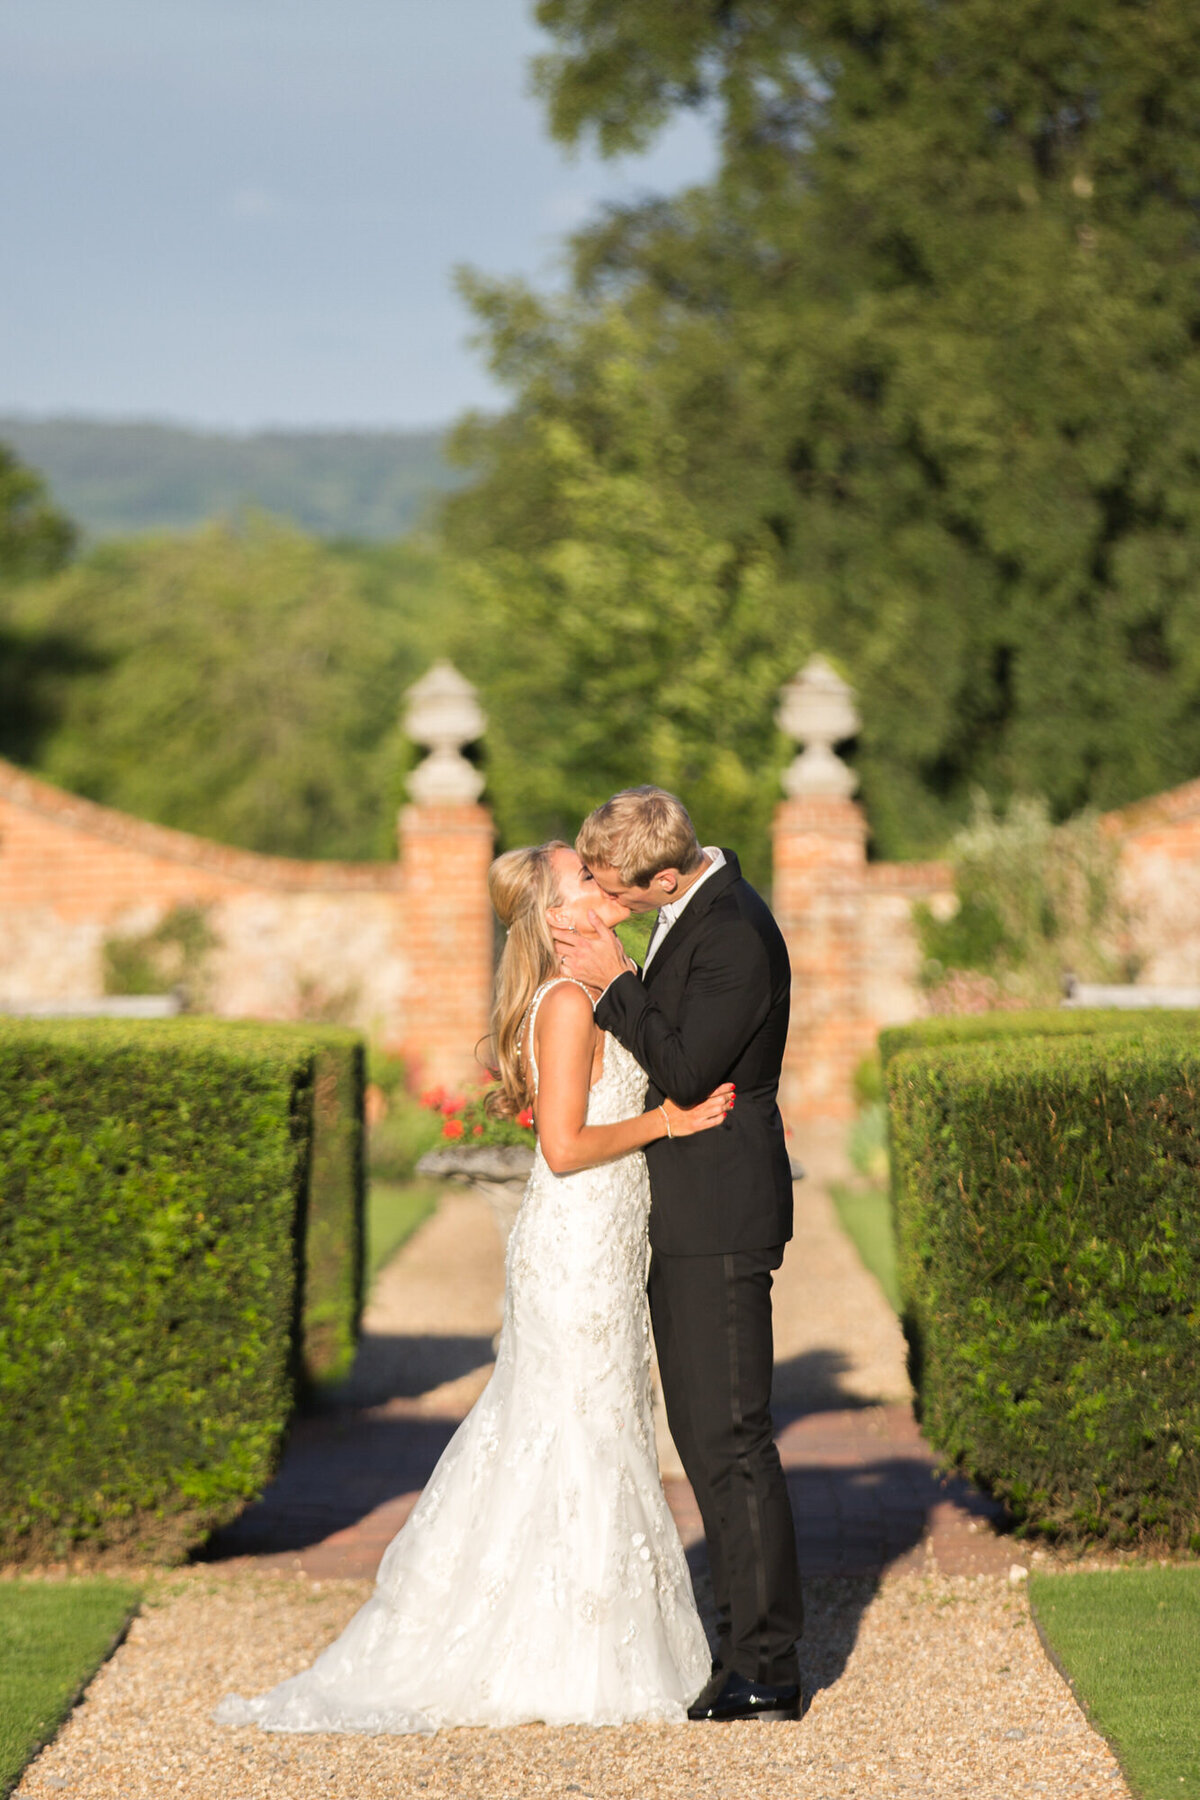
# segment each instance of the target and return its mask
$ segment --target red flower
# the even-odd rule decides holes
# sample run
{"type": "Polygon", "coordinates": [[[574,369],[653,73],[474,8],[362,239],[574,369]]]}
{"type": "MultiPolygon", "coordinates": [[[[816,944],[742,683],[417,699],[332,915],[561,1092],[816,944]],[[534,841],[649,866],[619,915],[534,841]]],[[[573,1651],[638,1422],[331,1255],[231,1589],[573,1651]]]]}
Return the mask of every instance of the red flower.
{"type": "Polygon", "coordinates": [[[473,1128],[472,1135],[477,1137],[483,1135],[484,1129],[483,1124],[476,1124],[473,1128]]]}
{"type": "Polygon", "coordinates": [[[529,1129],[533,1127],[534,1121],[534,1115],[532,1106],[528,1106],[516,1115],[516,1123],[523,1128],[529,1129]]]}
{"type": "Polygon", "coordinates": [[[438,1086],[427,1090],[419,1096],[419,1104],[431,1110],[442,1110],[446,1095],[445,1087],[438,1086]]]}
{"type": "Polygon", "coordinates": [[[449,1139],[457,1139],[462,1137],[464,1133],[464,1127],[461,1120],[449,1119],[442,1126],[442,1137],[449,1139]]]}
{"type": "Polygon", "coordinates": [[[448,1117],[460,1112],[467,1106],[466,1098],[461,1095],[450,1095],[443,1092],[443,1096],[440,1104],[443,1114],[448,1117]]]}

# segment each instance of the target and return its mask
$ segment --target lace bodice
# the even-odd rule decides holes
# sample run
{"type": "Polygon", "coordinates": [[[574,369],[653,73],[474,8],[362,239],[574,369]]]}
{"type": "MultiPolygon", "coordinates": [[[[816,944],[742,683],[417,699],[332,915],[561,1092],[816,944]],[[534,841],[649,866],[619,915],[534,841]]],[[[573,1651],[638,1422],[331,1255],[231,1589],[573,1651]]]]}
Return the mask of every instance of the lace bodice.
{"type": "MultiPolygon", "coordinates": [[[[709,1674],[710,1658],[682,1550],[659,1480],[650,1404],[649,1324],[645,1293],[649,1183],[640,1151],[562,1177],[551,1172],[539,1148],[507,1250],[504,1318],[493,1377],[443,1455],[407,1524],[385,1551],[373,1596],[313,1666],[254,1701],[231,1696],[217,1712],[222,1722],[286,1731],[404,1732],[451,1725],[612,1724],[638,1720],[679,1720],[709,1674]]],[[[612,1123],[642,1111],[647,1077],[621,1043],[606,1034],[602,1071],[587,1097],[587,1124],[612,1123]]],[[[549,982],[533,997],[527,1040],[536,1084],[531,1028],[549,982]]]]}

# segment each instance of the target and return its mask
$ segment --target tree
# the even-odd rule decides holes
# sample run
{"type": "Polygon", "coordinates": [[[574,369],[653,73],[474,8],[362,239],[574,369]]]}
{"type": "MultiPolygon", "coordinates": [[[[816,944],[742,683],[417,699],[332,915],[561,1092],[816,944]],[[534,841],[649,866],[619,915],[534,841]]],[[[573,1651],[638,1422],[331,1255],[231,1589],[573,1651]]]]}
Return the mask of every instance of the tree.
{"type": "Polygon", "coordinates": [[[70,521],[51,503],[42,479],[0,443],[0,752],[26,757],[48,724],[41,700],[45,678],[76,666],[78,658],[74,647],[54,634],[15,630],[6,616],[5,595],[14,585],[52,573],[65,565],[75,545],[75,531],[70,521]]]}
{"type": "MultiPolygon", "coordinates": [[[[619,318],[638,401],[670,455],[642,471],[669,517],[686,505],[705,539],[754,562],[779,648],[771,682],[786,678],[801,640],[834,653],[860,691],[864,725],[856,756],[879,851],[908,855],[941,843],[979,785],[996,795],[1045,792],[1058,818],[1089,802],[1109,806],[1193,774],[1200,764],[1200,319],[1196,227],[1200,190],[1200,26],[1183,0],[1068,0],[1049,9],[1037,0],[728,1],[717,8],[652,0],[543,0],[538,16],[556,40],[538,75],[555,130],[570,141],[590,133],[610,152],[645,143],[679,105],[708,107],[721,136],[721,170],[706,189],[609,214],[575,240],[572,293],[555,309],[516,288],[476,284],[476,304],[516,403],[502,421],[468,425],[459,442],[482,478],[448,513],[455,543],[475,557],[539,558],[591,528],[538,449],[553,426],[565,423],[606,472],[622,470],[627,438],[610,402],[606,345],[619,318]]],[[[516,662],[533,654],[515,622],[503,654],[516,662]]],[[[737,632],[724,639],[728,659],[740,661],[737,632]]]]}
{"type": "Polygon", "coordinates": [[[145,538],[102,545],[64,573],[13,592],[5,608],[10,629],[71,646],[73,663],[45,669],[40,702],[46,723],[31,760],[41,773],[68,789],[149,819],[261,851],[316,858],[394,855],[394,816],[410,751],[399,724],[403,692],[443,646],[458,603],[438,555],[417,545],[338,551],[262,517],[179,537],[145,538]]]}
{"type": "Polygon", "coordinates": [[[76,531],[68,519],[52,505],[43,481],[34,471],[22,465],[7,447],[0,443],[0,585],[54,572],[66,563],[74,547],[76,531]]]}
{"type": "Polygon", "coordinates": [[[471,633],[457,646],[458,659],[479,679],[488,700],[488,781],[501,835],[508,843],[574,835],[581,816],[620,786],[649,778],[685,795],[708,835],[747,843],[750,869],[761,878],[775,771],[787,748],[773,724],[780,651],[798,662],[806,646],[786,608],[765,547],[722,541],[671,480],[672,445],[663,438],[653,407],[640,404],[637,361],[623,352],[624,330],[614,319],[600,368],[611,415],[610,454],[601,458],[585,435],[562,420],[531,425],[521,444],[520,480],[555,496],[563,519],[544,542],[484,556],[473,567],[471,633]]]}

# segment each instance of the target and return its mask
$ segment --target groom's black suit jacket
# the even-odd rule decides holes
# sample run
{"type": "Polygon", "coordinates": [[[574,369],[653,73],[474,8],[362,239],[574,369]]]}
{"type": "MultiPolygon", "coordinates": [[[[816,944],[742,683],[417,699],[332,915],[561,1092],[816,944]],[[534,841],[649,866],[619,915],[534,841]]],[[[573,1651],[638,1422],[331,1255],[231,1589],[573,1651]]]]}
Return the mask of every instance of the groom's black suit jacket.
{"type": "Polygon", "coordinates": [[[643,979],[628,971],[611,984],[596,1006],[596,1022],[619,1039],[650,1075],[647,1111],[668,1096],[683,1108],[695,1105],[724,1080],[736,1083],[736,1104],[722,1125],[687,1138],[657,1140],[646,1148],[652,1191],[650,1237],[653,1248],[667,1255],[719,1254],[782,1245],[792,1234],[792,1175],[776,1098],[789,1017],[790,967],[784,940],[765,902],[742,877],[736,855],[725,849],[726,862],[699,887],[656,951],[643,979]]]}

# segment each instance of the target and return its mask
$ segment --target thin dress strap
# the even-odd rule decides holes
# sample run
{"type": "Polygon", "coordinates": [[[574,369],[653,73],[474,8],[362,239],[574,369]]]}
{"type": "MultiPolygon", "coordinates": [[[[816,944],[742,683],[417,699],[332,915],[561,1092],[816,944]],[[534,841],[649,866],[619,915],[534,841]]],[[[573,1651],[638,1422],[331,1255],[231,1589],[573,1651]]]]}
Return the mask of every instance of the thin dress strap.
{"type": "Polygon", "coordinates": [[[567,976],[560,976],[551,979],[538,989],[529,1005],[519,1039],[523,1036],[529,1060],[535,1094],[539,1084],[539,1076],[534,1048],[534,1030],[537,1012],[544,997],[555,986],[567,982],[580,987],[591,1001],[591,996],[586,986],[575,978],[567,976]]]}

